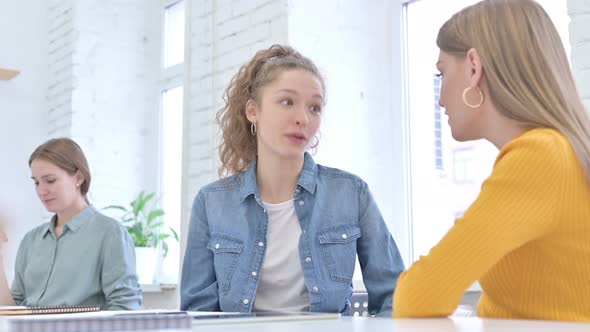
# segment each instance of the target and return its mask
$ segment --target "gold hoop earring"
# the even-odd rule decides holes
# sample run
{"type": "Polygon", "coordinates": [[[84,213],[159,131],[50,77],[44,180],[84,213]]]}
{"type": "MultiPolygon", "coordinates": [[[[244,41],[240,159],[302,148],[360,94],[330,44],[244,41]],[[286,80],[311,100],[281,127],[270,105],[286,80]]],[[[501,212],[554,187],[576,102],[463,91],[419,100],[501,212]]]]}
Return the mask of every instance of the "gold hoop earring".
{"type": "Polygon", "coordinates": [[[473,88],[470,86],[466,88],[465,88],[462,95],[462,100],[465,105],[473,109],[475,109],[479,107],[483,104],[484,100],[484,96],[482,91],[479,88],[478,91],[480,96],[480,100],[478,104],[470,104],[467,100],[467,93],[473,88]]]}
{"type": "Polygon", "coordinates": [[[250,130],[252,135],[255,136],[256,136],[256,126],[254,122],[251,122],[250,130]]]}
{"type": "Polygon", "coordinates": [[[316,140],[315,141],[312,145],[311,143],[310,147],[311,149],[315,149],[319,144],[319,139],[317,135],[312,138],[316,140]]]}

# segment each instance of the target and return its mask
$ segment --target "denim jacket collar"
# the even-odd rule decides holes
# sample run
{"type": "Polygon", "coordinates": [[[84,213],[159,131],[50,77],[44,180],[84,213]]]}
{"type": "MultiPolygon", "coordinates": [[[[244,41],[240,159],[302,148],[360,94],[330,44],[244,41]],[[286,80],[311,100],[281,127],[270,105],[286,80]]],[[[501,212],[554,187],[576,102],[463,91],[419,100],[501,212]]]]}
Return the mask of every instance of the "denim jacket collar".
{"type": "MultiPolygon", "coordinates": [[[[317,179],[317,166],[310,154],[307,151],[304,156],[304,162],[297,183],[297,185],[303,188],[310,193],[313,194],[315,191],[317,179]]],[[[250,163],[250,164],[242,176],[243,183],[240,196],[242,201],[251,194],[258,198],[259,194],[257,186],[256,171],[257,158],[250,163]]]]}

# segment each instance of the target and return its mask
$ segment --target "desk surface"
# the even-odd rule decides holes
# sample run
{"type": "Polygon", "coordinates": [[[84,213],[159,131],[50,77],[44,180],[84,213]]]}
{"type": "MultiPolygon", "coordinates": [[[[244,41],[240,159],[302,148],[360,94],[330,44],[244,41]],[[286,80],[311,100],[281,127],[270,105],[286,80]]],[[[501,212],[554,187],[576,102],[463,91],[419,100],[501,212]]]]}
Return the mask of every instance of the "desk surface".
{"type": "Polygon", "coordinates": [[[208,331],[227,332],[231,331],[250,332],[282,331],[291,332],[309,332],[313,331],[332,332],[360,332],[389,331],[393,332],[418,331],[424,332],[428,331],[447,332],[459,331],[464,332],[475,332],[514,331],[525,332],[534,331],[569,332],[590,331],[590,324],[579,323],[544,321],[482,319],[474,317],[456,317],[444,319],[399,319],[395,320],[383,318],[360,318],[343,317],[336,319],[331,319],[300,321],[248,322],[230,323],[231,319],[217,324],[209,321],[200,322],[193,325],[192,331],[208,331]]]}

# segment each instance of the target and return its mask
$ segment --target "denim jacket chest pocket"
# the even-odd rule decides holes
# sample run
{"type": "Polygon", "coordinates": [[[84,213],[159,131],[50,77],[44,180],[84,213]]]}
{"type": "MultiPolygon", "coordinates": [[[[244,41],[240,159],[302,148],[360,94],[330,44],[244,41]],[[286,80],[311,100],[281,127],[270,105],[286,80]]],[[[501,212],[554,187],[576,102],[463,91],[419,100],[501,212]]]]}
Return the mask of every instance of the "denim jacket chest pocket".
{"type": "Polygon", "coordinates": [[[209,241],[206,247],[214,253],[214,265],[219,286],[220,291],[226,294],[230,287],[230,282],[234,272],[244,245],[242,240],[224,234],[212,233],[209,241]]]}
{"type": "Polygon", "coordinates": [[[356,245],[357,241],[361,236],[361,230],[358,224],[348,224],[346,225],[341,225],[322,230],[317,234],[328,268],[332,280],[339,282],[348,283],[352,281],[356,260],[356,245]]]}

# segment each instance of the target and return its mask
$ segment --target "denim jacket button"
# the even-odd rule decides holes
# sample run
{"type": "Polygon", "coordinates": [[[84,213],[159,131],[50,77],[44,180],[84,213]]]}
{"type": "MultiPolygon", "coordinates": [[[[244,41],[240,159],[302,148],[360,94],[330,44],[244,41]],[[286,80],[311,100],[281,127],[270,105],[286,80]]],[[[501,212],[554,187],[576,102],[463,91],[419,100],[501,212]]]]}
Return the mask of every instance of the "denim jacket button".
{"type": "Polygon", "coordinates": [[[298,204],[300,205],[298,206],[303,206],[304,205],[304,201],[302,200],[300,200],[298,204]]]}
{"type": "Polygon", "coordinates": [[[258,242],[258,246],[261,247],[265,246],[264,245],[264,243],[262,242],[258,242]]]}
{"type": "Polygon", "coordinates": [[[215,246],[215,249],[219,249],[220,248],[220,244],[217,243],[215,246]]]}
{"type": "Polygon", "coordinates": [[[245,305],[247,305],[249,302],[249,300],[247,299],[245,299],[241,302],[245,305]]]}
{"type": "Polygon", "coordinates": [[[309,263],[312,261],[312,258],[310,257],[306,257],[305,260],[308,264],[309,263]]]}
{"type": "Polygon", "coordinates": [[[348,239],[346,238],[348,237],[347,234],[344,233],[340,236],[344,239],[348,239]]]}
{"type": "Polygon", "coordinates": [[[251,272],[252,277],[253,276],[257,276],[257,272],[256,271],[252,271],[254,272],[251,272]]]}
{"type": "Polygon", "coordinates": [[[319,290],[320,289],[316,286],[315,286],[312,288],[313,292],[318,292],[319,290]]]}

